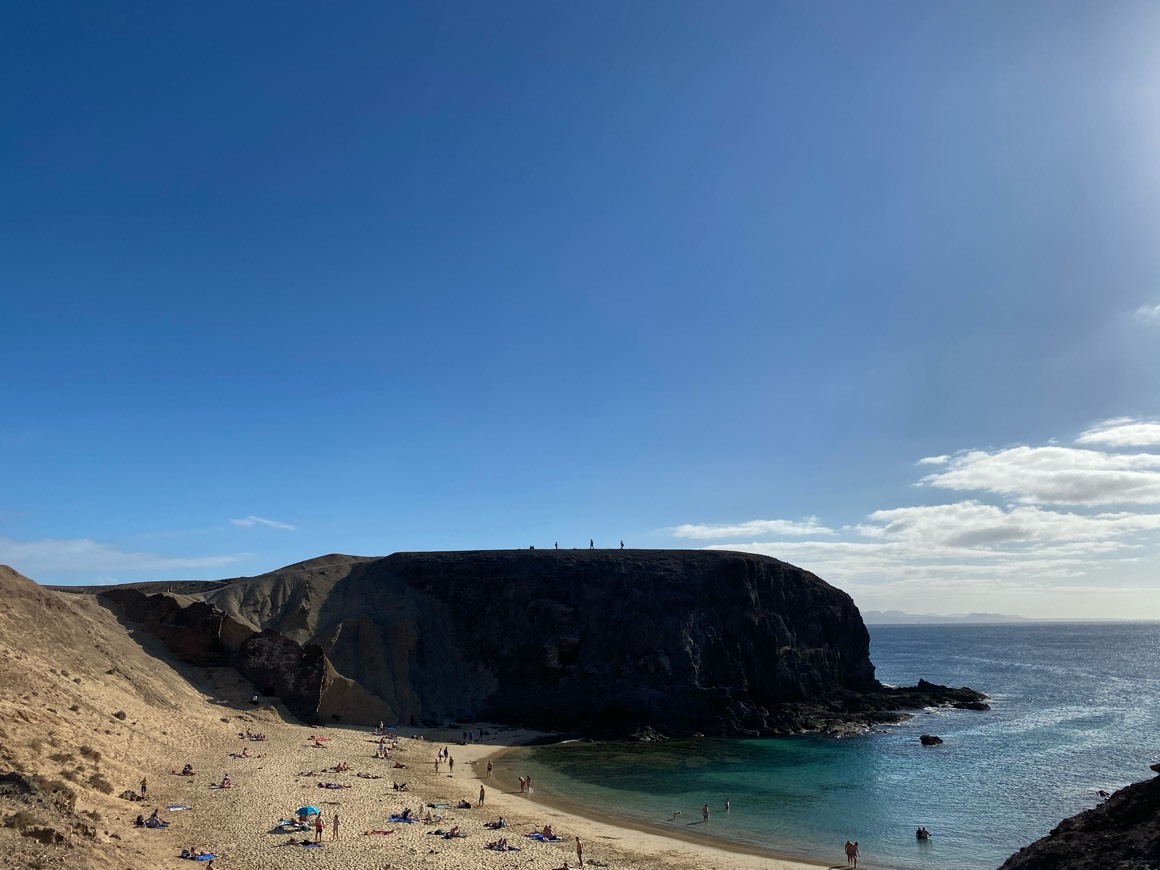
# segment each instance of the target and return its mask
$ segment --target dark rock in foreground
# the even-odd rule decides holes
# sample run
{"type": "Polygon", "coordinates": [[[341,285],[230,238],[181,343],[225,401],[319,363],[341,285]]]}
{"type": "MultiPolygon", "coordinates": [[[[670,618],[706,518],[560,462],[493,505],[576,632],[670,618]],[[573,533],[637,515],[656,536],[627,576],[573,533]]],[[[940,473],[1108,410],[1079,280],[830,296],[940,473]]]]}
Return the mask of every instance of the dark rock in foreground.
{"type": "Polygon", "coordinates": [[[687,551],[520,551],[402,553],[378,559],[331,555],[257,577],[200,584],[141,584],[98,591],[189,662],[233,665],[266,693],[279,695],[299,718],[364,722],[383,720],[413,725],[488,720],[596,735],[768,735],[812,731],[846,733],[900,718],[896,710],[946,705],[985,709],[980,693],[925,683],[904,690],[880,686],[869,658],[869,636],[851,597],[808,572],[769,557],[729,552],[687,551]]]}
{"type": "Polygon", "coordinates": [[[1006,861],[998,870],[1160,870],[1160,777],[1122,788],[1101,804],[1063,821],[1045,837],[1020,850],[1006,861]]]}

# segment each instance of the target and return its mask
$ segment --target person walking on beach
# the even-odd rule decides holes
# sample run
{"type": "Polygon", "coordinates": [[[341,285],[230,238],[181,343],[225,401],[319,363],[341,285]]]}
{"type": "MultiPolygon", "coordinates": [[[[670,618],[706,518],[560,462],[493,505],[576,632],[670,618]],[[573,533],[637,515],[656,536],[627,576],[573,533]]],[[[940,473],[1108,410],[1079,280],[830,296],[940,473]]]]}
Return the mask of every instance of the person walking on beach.
{"type": "Polygon", "coordinates": [[[726,799],[725,804],[725,812],[729,812],[731,808],[731,803],[729,799],[726,799]]]}
{"type": "Polygon", "coordinates": [[[453,775],[454,761],[453,757],[449,755],[447,757],[448,761],[449,771],[449,776],[453,775]]]}
{"type": "Polygon", "coordinates": [[[847,865],[853,868],[857,868],[858,850],[858,843],[847,840],[844,847],[847,860],[847,865]]]}
{"type": "Polygon", "coordinates": [[[703,805],[702,811],[703,817],[703,821],[707,823],[709,819],[710,815],[709,807],[707,803],[703,805]]]}
{"type": "Polygon", "coordinates": [[[478,805],[483,807],[485,800],[485,787],[481,784],[479,791],[478,805]]]}
{"type": "Polygon", "coordinates": [[[321,842],[323,833],[325,826],[321,814],[318,814],[315,819],[315,842],[321,842]]]}
{"type": "Polygon", "coordinates": [[[524,793],[526,786],[525,778],[521,775],[519,778],[520,793],[524,793]]]}
{"type": "Polygon", "coordinates": [[[140,783],[140,791],[142,798],[145,798],[147,791],[147,778],[143,777],[140,783]]]}
{"type": "Polygon", "coordinates": [[[332,839],[336,841],[339,837],[339,817],[336,812],[333,817],[332,826],[332,839]]]}
{"type": "Polygon", "coordinates": [[[580,869],[584,868],[582,842],[577,835],[575,838],[576,853],[580,869]]]}
{"type": "Polygon", "coordinates": [[[493,768],[493,763],[489,760],[486,766],[486,778],[490,779],[492,774],[493,768]]]}

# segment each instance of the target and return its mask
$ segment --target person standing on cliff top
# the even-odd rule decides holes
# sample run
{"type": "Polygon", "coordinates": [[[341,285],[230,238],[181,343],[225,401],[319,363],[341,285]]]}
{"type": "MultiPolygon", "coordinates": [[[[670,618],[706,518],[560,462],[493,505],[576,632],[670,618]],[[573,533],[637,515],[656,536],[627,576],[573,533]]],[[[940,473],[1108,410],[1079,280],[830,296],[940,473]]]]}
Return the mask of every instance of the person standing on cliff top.
{"type": "Polygon", "coordinates": [[[594,540],[592,539],[590,539],[590,549],[594,549],[594,540]]]}
{"type": "Polygon", "coordinates": [[[619,547],[622,551],[624,548],[624,543],[622,539],[620,541],[619,547]]]}

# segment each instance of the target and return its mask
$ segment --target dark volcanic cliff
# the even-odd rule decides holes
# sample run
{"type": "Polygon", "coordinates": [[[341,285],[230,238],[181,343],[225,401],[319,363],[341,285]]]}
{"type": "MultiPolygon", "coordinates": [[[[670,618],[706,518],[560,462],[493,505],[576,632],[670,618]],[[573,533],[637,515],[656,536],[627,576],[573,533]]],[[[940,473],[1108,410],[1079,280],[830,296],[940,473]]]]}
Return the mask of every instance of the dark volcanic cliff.
{"type": "Polygon", "coordinates": [[[1160,776],[1128,786],[1116,792],[1102,804],[1063,821],[1045,837],[1022,849],[1006,861],[998,870],[1160,870],[1160,776]]]}
{"type": "MultiPolygon", "coordinates": [[[[930,691],[901,695],[881,690],[868,655],[869,636],[850,597],[810,573],[771,558],[739,553],[696,551],[520,551],[400,553],[377,560],[332,555],[264,575],[177,589],[200,623],[226,626],[231,631],[231,662],[247,673],[246,645],[256,643],[234,627],[283,636],[301,646],[304,661],[320,649],[332,671],[315,690],[279,689],[269,670],[250,678],[288,697],[291,708],[356,722],[383,718],[408,724],[480,720],[516,722],[558,730],[625,734],[643,728],[671,734],[763,734],[822,729],[887,720],[891,708],[973,699],[930,691]]],[[[165,613],[166,625],[152,630],[188,658],[191,632],[167,605],[154,604],[151,611],[165,613]]],[[[209,637],[205,642],[219,652],[224,642],[209,637]]],[[[141,621],[139,600],[127,615],[141,621]]],[[[146,595],[160,591],[146,584],[136,588],[146,595]]]]}

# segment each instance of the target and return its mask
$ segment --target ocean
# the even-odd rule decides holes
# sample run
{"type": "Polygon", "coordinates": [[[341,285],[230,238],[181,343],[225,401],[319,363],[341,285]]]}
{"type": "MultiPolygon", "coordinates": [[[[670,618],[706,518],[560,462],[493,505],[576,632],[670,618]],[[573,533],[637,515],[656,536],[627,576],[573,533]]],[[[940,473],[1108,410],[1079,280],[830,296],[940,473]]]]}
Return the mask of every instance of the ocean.
{"type": "Polygon", "coordinates": [[[1160,624],[1156,623],[871,626],[871,655],[881,682],[909,686],[921,678],[953,686],[969,685],[991,696],[992,711],[923,710],[907,722],[853,738],[705,739],[656,743],[571,743],[527,748],[502,757],[496,767],[505,778],[531,774],[538,797],[693,835],[759,846],[787,855],[845,865],[842,846],[847,839],[859,841],[862,865],[903,870],[994,870],[1009,854],[1045,834],[1062,819],[1099,802],[1098,794],[1153,776],[1148,765],[1160,759],[1160,624]],[[920,734],[940,735],[943,746],[921,747],[920,734]],[[933,833],[929,841],[917,842],[913,833],[920,823],[933,833]],[[701,820],[701,806],[708,803],[712,812],[708,824],[701,820]]]}

